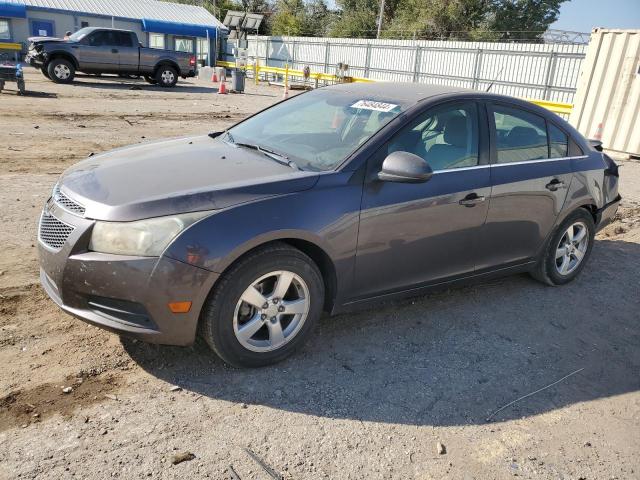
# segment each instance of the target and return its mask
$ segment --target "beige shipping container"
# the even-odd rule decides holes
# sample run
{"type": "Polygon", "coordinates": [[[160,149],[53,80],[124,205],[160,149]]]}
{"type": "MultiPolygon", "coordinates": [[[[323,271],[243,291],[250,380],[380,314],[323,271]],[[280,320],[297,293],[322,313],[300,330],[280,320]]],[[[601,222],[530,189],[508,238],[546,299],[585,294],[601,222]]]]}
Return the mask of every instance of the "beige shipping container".
{"type": "Polygon", "coordinates": [[[568,121],[588,138],[601,140],[604,148],[634,156],[640,156],[640,30],[620,30],[595,28],[592,32],[586,56],[578,83],[573,109],[568,121]]]}

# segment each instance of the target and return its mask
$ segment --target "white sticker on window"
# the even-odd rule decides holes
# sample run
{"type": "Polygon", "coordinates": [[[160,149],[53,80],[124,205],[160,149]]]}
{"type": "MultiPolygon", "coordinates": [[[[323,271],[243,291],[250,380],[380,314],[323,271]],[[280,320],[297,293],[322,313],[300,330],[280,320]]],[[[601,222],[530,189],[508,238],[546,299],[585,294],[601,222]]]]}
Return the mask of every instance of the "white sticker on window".
{"type": "Polygon", "coordinates": [[[48,34],[47,30],[39,30],[39,36],[48,36],[48,34]]]}
{"type": "Polygon", "coordinates": [[[350,106],[352,108],[370,110],[385,112],[390,112],[399,105],[388,103],[369,100],[361,100],[350,106]]]}

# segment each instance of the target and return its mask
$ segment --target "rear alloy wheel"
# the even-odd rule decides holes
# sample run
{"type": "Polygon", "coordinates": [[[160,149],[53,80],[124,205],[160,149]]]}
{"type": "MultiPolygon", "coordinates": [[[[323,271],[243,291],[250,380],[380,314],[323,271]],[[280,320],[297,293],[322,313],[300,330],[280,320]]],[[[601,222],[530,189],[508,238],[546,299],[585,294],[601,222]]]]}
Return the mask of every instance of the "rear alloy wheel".
{"type": "Polygon", "coordinates": [[[178,78],[177,72],[174,67],[168,66],[161,66],[158,70],[155,78],[157,82],[161,87],[170,88],[175,86],[177,82],[178,78]]]}
{"type": "Polygon", "coordinates": [[[324,284],[317,266],[307,255],[285,244],[276,243],[251,253],[225,273],[212,293],[203,310],[200,326],[201,334],[209,345],[225,362],[238,367],[259,367],[277,362],[292,354],[308,337],[321,314],[324,301],[324,284]]]}
{"type": "Polygon", "coordinates": [[[557,229],[548,244],[545,252],[532,275],[537,279],[550,285],[561,285],[572,281],[582,270],[590,254],[593,245],[595,233],[595,225],[592,215],[584,209],[578,209],[567,217],[557,229]]]}
{"type": "Polygon", "coordinates": [[[60,58],[55,58],[49,62],[47,67],[47,71],[51,80],[56,83],[67,84],[72,82],[74,78],[75,74],[75,69],[73,65],[68,61],[64,59],[60,58]]]}

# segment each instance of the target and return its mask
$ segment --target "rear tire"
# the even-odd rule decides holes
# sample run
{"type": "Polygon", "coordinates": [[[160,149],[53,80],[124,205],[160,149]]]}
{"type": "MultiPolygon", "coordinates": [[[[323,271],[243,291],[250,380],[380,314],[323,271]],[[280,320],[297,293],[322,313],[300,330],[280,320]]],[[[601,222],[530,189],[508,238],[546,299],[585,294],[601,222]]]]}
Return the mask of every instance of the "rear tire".
{"type": "Polygon", "coordinates": [[[178,74],[175,68],[167,65],[163,65],[158,68],[155,77],[156,81],[159,86],[166,88],[171,88],[175,86],[178,80],[178,74]]]}
{"type": "Polygon", "coordinates": [[[242,259],[220,278],[203,309],[200,321],[200,334],[219,357],[229,364],[238,367],[260,367],[278,362],[292,354],[307,340],[321,314],[324,303],[324,283],[317,265],[306,254],[283,243],[274,243],[251,253],[242,259]]]}
{"type": "Polygon", "coordinates": [[[75,74],[75,68],[72,63],[62,58],[53,58],[47,66],[47,70],[49,77],[53,82],[61,84],[68,84],[73,81],[75,74]]]}
{"type": "Polygon", "coordinates": [[[556,229],[545,247],[543,253],[531,275],[536,279],[550,286],[556,286],[568,283],[575,279],[585,267],[592,250],[595,234],[595,224],[592,216],[587,210],[579,208],[568,216],[556,229]]]}

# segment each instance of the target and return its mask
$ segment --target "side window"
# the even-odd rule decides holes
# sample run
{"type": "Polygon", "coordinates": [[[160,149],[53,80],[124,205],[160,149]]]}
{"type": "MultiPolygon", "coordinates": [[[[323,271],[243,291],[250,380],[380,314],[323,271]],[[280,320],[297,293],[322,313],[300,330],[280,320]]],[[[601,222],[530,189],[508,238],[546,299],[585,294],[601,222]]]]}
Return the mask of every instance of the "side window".
{"type": "Polygon", "coordinates": [[[130,33],[126,32],[113,32],[115,36],[116,42],[117,45],[123,47],[132,47],[133,45],[132,37],[130,33]]]}
{"type": "Polygon", "coordinates": [[[96,31],[89,36],[87,41],[88,45],[97,47],[104,46],[109,46],[114,45],[113,37],[110,31],[96,31]]]}
{"type": "Polygon", "coordinates": [[[496,137],[497,163],[508,163],[544,159],[548,158],[548,147],[545,120],[540,116],[515,108],[493,105],[493,118],[495,123],[496,137]]]}
{"type": "Polygon", "coordinates": [[[550,144],[550,158],[562,158],[568,156],[568,136],[552,123],[548,123],[548,128],[550,144]]]}
{"type": "Polygon", "coordinates": [[[395,151],[406,151],[417,155],[426,160],[434,171],[467,167],[478,165],[479,157],[478,109],[474,101],[434,108],[428,111],[407,127],[398,133],[390,142],[388,148],[388,153],[395,151]]]}

